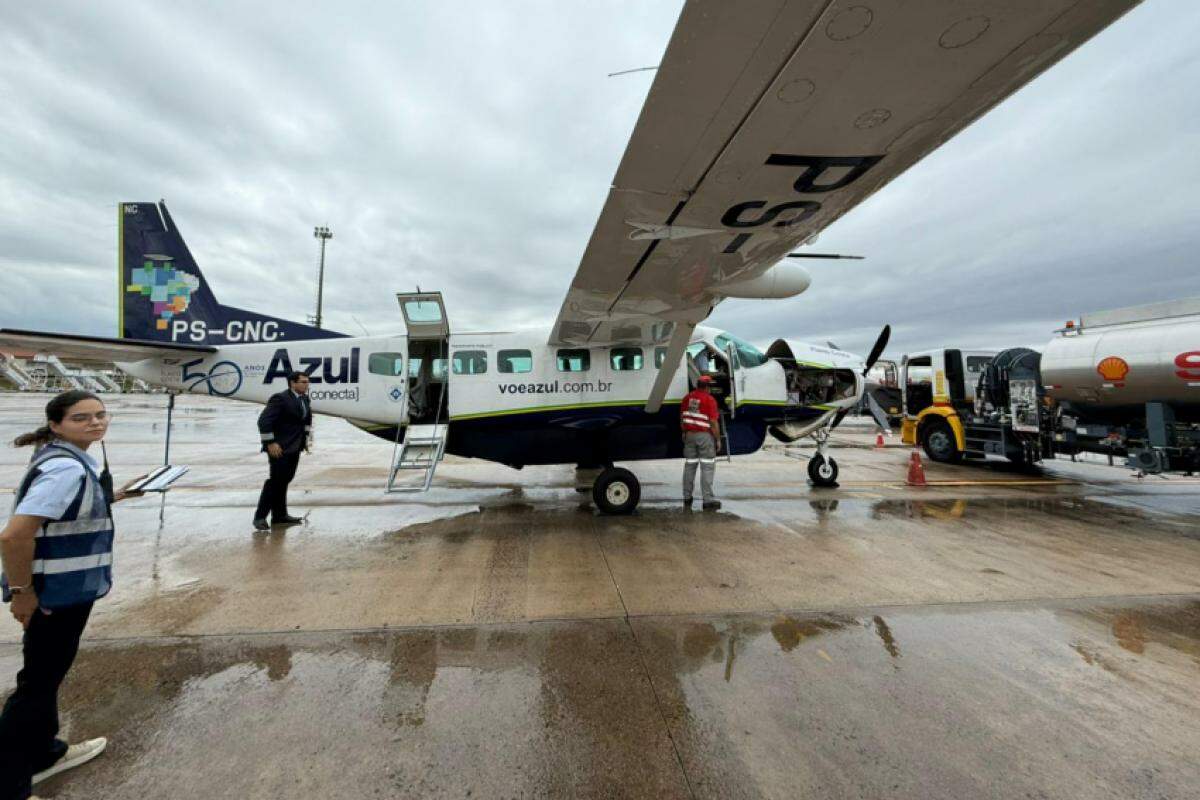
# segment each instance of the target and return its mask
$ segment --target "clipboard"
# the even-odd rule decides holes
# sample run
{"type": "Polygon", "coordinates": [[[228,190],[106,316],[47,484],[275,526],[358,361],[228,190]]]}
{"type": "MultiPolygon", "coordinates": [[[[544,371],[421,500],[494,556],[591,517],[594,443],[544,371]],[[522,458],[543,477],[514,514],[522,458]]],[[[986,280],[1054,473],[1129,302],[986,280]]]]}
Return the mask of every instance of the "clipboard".
{"type": "Polygon", "coordinates": [[[165,465],[154,470],[141,480],[128,487],[126,491],[137,492],[165,492],[181,477],[190,469],[186,466],[179,466],[165,465]]]}

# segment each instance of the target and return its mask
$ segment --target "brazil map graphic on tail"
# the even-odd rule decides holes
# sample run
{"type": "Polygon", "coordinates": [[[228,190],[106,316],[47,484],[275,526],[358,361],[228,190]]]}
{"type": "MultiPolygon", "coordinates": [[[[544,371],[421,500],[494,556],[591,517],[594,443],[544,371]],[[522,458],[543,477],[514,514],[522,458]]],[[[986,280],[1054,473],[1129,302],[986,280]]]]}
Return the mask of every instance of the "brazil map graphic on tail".
{"type": "Polygon", "coordinates": [[[344,337],[340,333],[219,304],[173,221],[164,202],[121,203],[119,207],[121,238],[119,257],[120,282],[119,335],[125,338],[214,345],[344,337]]]}

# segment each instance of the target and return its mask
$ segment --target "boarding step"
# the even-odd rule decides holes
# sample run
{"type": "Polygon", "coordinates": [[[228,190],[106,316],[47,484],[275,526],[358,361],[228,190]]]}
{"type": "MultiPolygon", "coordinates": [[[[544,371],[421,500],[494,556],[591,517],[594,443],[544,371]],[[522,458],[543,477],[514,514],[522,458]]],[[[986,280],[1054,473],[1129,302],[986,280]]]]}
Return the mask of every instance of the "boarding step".
{"type": "Polygon", "coordinates": [[[405,431],[405,436],[398,449],[396,458],[391,468],[387,488],[387,492],[403,492],[426,491],[430,488],[438,463],[443,459],[448,428],[448,424],[432,424],[428,425],[409,425],[405,431]],[[423,475],[417,483],[406,485],[396,485],[397,475],[403,470],[423,471],[423,475]]]}

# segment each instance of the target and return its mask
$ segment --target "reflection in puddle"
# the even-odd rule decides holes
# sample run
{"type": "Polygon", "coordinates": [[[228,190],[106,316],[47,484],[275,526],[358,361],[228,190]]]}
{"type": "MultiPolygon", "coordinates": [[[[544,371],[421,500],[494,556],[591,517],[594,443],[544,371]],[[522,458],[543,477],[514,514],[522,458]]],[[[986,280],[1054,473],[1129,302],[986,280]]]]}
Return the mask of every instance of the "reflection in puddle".
{"type": "Polygon", "coordinates": [[[874,628],[886,651],[894,660],[900,658],[900,651],[890,628],[884,619],[877,615],[873,617],[874,628]]]}

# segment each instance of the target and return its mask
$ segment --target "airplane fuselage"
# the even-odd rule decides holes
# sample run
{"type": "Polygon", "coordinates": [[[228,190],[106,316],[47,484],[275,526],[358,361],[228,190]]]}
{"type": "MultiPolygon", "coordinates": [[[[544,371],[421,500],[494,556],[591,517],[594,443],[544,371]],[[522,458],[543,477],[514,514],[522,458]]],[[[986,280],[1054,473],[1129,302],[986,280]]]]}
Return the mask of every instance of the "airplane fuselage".
{"type": "MultiPolygon", "coordinates": [[[[130,374],[172,390],[260,403],[287,387],[287,375],[296,369],[309,375],[311,404],[315,413],[343,418],[367,431],[392,441],[409,422],[449,422],[448,452],[512,465],[570,463],[590,465],[681,456],[678,403],[689,390],[689,356],[677,367],[662,407],[654,413],[645,412],[646,399],[664,361],[666,346],[567,348],[547,344],[547,331],[450,334],[448,342],[412,340],[402,335],[287,341],[222,346],[204,357],[163,357],[122,365],[130,374]]],[[[739,342],[743,349],[731,348],[728,333],[698,327],[689,351],[721,376],[730,454],[756,452],[770,427],[809,428],[856,401],[862,386],[834,402],[814,403],[790,392],[784,365],[739,342]]],[[[862,360],[833,349],[806,346],[807,358],[823,358],[812,366],[852,368],[862,360]]]]}

